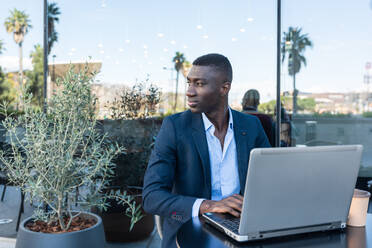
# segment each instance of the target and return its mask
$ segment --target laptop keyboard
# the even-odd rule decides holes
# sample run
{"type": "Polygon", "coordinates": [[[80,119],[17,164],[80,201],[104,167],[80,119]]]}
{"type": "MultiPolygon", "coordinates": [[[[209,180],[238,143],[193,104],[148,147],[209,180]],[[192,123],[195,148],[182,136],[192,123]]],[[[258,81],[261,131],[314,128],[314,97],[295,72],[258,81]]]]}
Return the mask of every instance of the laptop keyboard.
{"type": "Polygon", "coordinates": [[[240,218],[230,217],[225,218],[221,218],[217,216],[214,214],[210,215],[207,216],[209,217],[221,225],[228,229],[237,234],[239,234],[239,230],[240,218]]]}

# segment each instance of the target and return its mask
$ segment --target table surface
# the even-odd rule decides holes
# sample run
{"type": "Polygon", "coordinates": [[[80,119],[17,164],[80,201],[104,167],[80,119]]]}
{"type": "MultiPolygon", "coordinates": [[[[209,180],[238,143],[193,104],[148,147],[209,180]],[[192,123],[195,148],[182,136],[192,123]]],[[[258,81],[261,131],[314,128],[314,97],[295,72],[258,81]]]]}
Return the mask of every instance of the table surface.
{"type": "Polygon", "coordinates": [[[194,218],[185,223],[179,230],[177,234],[177,244],[182,248],[194,247],[207,248],[231,247],[270,248],[294,248],[303,247],[314,248],[318,247],[327,248],[340,248],[344,247],[359,248],[372,248],[372,214],[367,214],[367,227],[347,227],[345,231],[336,230],[332,231],[302,234],[273,238],[265,240],[245,242],[241,243],[237,242],[208,224],[198,218],[194,218]]]}

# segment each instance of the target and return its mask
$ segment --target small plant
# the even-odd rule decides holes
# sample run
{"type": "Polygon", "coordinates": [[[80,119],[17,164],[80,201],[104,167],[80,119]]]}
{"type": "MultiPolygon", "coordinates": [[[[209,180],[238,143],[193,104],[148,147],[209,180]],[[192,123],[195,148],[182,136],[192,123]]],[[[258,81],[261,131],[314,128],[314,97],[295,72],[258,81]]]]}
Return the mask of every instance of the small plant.
{"type": "Polygon", "coordinates": [[[2,104],[2,111],[5,116],[3,124],[10,142],[10,149],[6,151],[0,151],[0,160],[4,165],[4,169],[10,180],[34,201],[39,200],[41,207],[34,212],[34,220],[39,220],[49,223],[57,222],[62,230],[66,231],[70,228],[72,220],[84,211],[89,211],[92,207],[107,208],[109,199],[117,200],[120,204],[127,206],[126,213],[131,219],[131,230],[134,224],[142,218],[140,207],[134,202],[133,197],[119,191],[113,191],[106,193],[116,165],[111,161],[123,152],[123,148],[107,139],[106,134],[102,134],[97,127],[95,112],[96,97],[91,94],[90,85],[94,78],[95,74],[89,74],[87,67],[82,71],[75,74],[71,68],[63,80],[59,80],[57,84],[60,90],[53,95],[48,103],[47,112],[38,111],[33,108],[31,102],[32,95],[27,93],[27,88],[22,99],[24,114],[16,118],[7,113],[7,104],[2,104]],[[43,204],[47,205],[51,211],[44,211],[43,204]],[[76,189],[80,189],[78,198],[76,198],[76,189]]]}
{"type": "Polygon", "coordinates": [[[155,138],[155,136],[159,128],[159,121],[154,116],[156,112],[156,108],[160,101],[161,93],[160,89],[154,83],[149,83],[149,78],[143,82],[137,83],[131,88],[124,88],[119,94],[119,98],[114,100],[109,106],[111,118],[115,120],[125,120],[125,122],[117,122],[120,125],[126,122],[126,128],[132,128],[130,133],[124,137],[121,135],[115,135],[121,137],[112,137],[115,141],[126,147],[126,155],[120,155],[114,160],[117,165],[115,172],[115,177],[112,182],[112,185],[126,188],[129,186],[137,186],[142,187],[143,183],[143,178],[155,138]]]}
{"type": "Polygon", "coordinates": [[[132,88],[123,88],[119,94],[119,99],[115,98],[113,102],[108,104],[111,116],[111,118],[116,120],[121,119],[137,119],[146,118],[155,114],[157,105],[160,101],[161,93],[160,89],[154,84],[149,84],[147,88],[146,86],[150,80],[146,78],[145,82],[140,83],[136,83],[132,88]]]}

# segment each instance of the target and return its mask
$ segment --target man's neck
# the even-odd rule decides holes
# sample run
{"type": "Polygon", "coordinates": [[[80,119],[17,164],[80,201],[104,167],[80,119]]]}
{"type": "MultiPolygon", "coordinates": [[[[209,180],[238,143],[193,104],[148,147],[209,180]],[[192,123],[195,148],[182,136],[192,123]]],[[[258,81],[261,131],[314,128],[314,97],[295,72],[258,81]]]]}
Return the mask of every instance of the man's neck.
{"type": "Polygon", "coordinates": [[[229,119],[229,112],[228,105],[225,105],[220,108],[216,110],[205,114],[209,120],[214,126],[216,130],[216,131],[221,132],[222,130],[226,130],[228,125],[229,119]]]}

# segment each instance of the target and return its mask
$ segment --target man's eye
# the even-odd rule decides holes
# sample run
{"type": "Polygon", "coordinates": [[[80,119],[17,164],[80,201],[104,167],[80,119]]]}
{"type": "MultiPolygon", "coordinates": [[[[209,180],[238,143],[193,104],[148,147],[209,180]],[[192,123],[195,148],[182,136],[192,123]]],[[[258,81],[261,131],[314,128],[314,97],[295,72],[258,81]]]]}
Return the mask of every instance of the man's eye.
{"type": "Polygon", "coordinates": [[[200,87],[204,85],[203,84],[202,82],[197,82],[196,85],[200,87]]]}

